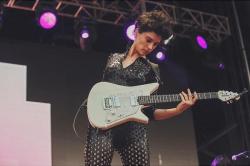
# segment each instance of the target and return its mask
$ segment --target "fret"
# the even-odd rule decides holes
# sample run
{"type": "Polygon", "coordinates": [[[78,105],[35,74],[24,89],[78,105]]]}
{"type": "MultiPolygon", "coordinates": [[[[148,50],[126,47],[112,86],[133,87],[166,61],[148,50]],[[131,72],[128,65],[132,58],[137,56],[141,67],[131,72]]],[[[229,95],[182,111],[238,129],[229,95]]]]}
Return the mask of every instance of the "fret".
{"type": "Polygon", "coordinates": [[[181,99],[179,95],[176,95],[177,100],[175,101],[180,101],[181,99]]]}
{"type": "Polygon", "coordinates": [[[201,93],[201,99],[204,99],[204,93],[201,93]]]}
{"type": "Polygon", "coordinates": [[[167,95],[167,102],[171,102],[170,95],[167,95]]]}
{"type": "Polygon", "coordinates": [[[157,96],[157,102],[160,103],[161,101],[160,96],[157,96]]]}

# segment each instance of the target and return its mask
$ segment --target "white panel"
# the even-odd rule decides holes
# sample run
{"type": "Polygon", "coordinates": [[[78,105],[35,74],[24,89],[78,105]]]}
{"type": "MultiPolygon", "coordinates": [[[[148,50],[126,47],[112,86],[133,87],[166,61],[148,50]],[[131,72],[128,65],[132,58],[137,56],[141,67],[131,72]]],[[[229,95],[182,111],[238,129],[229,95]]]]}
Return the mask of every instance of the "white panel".
{"type": "Polygon", "coordinates": [[[0,160],[1,166],[52,166],[51,149],[51,129],[50,108],[50,104],[31,102],[26,101],[26,68],[25,66],[2,63],[0,63],[0,98],[1,96],[0,105],[0,160]]]}

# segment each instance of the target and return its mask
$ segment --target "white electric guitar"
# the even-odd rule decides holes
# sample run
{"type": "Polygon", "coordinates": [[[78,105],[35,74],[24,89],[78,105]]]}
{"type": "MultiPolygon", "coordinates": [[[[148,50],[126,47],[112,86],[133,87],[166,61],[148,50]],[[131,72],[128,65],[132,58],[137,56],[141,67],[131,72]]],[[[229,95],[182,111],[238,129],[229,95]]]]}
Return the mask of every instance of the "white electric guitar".
{"type": "MultiPolygon", "coordinates": [[[[87,106],[87,113],[90,124],[94,127],[99,128],[105,130],[126,122],[130,121],[134,121],[139,122],[146,124],[148,123],[148,117],[142,113],[141,109],[146,105],[157,103],[170,102],[176,102],[181,101],[180,94],[164,95],[151,95],[154,91],[158,89],[159,85],[158,83],[153,83],[142,85],[136,86],[132,86],[128,87],[106,82],[99,82],[94,85],[91,90],[88,97],[87,106]]],[[[238,100],[240,95],[236,93],[232,92],[224,91],[220,91],[216,92],[197,93],[199,99],[220,99],[221,101],[230,103],[234,99],[238,100]]]]}

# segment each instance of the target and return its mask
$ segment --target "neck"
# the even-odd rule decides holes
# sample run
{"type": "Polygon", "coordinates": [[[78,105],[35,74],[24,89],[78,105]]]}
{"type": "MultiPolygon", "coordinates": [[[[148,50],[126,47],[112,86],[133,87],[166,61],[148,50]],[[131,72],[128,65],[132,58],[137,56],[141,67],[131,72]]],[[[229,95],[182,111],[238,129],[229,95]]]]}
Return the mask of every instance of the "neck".
{"type": "Polygon", "coordinates": [[[146,58],[146,57],[141,55],[137,52],[135,48],[135,44],[133,43],[128,52],[128,53],[127,57],[134,58],[135,58],[135,59],[139,57],[143,57],[146,58]]]}
{"type": "MultiPolygon", "coordinates": [[[[138,103],[142,105],[152,104],[157,103],[161,103],[174,102],[178,102],[182,100],[179,94],[171,94],[169,95],[160,95],[144,96],[138,96],[138,103]]],[[[217,99],[218,97],[218,93],[216,92],[207,92],[205,93],[197,93],[198,99],[217,99]]]]}
{"type": "Polygon", "coordinates": [[[130,48],[128,52],[128,53],[127,57],[131,57],[129,58],[133,57],[137,57],[138,55],[136,52],[134,44],[130,47],[130,48]]]}

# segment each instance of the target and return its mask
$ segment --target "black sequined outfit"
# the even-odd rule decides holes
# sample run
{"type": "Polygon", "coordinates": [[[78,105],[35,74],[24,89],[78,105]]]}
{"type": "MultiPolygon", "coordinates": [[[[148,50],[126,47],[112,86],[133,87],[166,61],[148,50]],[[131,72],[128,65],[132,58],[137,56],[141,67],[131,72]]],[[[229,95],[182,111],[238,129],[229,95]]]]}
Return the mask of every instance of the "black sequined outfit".
{"type": "MultiPolygon", "coordinates": [[[[114,149],[120,154],[123,165],[150,165],[149,151],[148,138],[148,132],[147,125],[135,122],[129,122],[124,124],[117,126],[105,131],[96,129],[89,125],[87,136],[87,140],[85,148],[85,165],[90,166],[96,165],[99,166],[106,166],[111,165],[114,149]]],[[[155,82],[157,81],[156,78],[157,73],[153,69],[151,64],[147,59],[140,57],[136,59],[134,63],[123,69],[122,62],[126,58],[126,53],[120,54],[116,53],[111,55],[110,55],[104,72],[103,81],[105,81],[121,85],[132,86],[155,82]]],[[[145,108],[144,113],[151,119],[153,119],[153,114],[154,108],[150,107],[146,109],[145,108]]]]}

